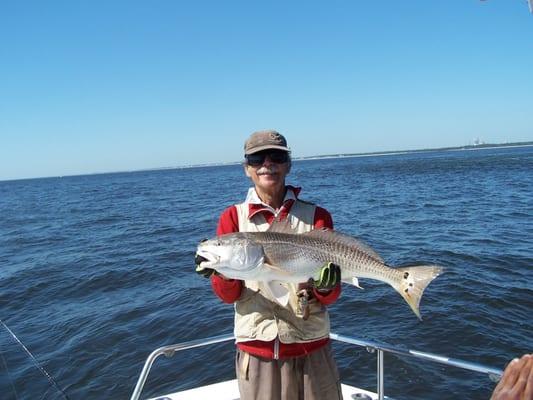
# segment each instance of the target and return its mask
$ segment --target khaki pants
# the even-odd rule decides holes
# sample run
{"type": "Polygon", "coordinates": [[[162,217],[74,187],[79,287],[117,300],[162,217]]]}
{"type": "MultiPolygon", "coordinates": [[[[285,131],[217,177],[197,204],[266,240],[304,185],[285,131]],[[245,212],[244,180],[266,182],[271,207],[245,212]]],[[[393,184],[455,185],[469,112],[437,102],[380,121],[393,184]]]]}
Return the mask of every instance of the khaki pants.
{"type": "Polygon", "coordinates": [[[339,374],[334,360],[331,353],[330,343],[306,356],[281,360],[265,359],[248,354],[237,348],[236,361],[236,372],[238,380],[241,400],[342,400],[339,374]]]}

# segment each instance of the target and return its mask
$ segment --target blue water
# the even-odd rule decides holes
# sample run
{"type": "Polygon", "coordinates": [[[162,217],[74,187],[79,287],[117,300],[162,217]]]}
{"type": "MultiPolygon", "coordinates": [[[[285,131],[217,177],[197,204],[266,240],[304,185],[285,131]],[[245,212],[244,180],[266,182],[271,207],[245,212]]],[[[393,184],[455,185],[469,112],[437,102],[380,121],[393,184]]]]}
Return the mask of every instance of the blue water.
{"type": "MultiPolygon", "coordinates": [[[[223,304],[212,294],[208,281],[194,274],[193,257],[198,240],[213,235],[219,213],[230,204],[243,200],[249,184],[239,165],[0,182],[0,316],[72,399],[129,398],[146,357],[155,347],[232,331],[233,306],[223,304]]],[[[330,209],[337,229],[365,240],[391,265],[427,261],[445,266],[448,271],[429,286],[422,300],[422,323],[396,293],[384,283],[363,280],[364,292],[345,285],[340,299],[331,309],[333,332],[479,362],[501,369],[510,358],[533,351],[533,147],[450,152],[438,152],[294,162],[289,182],[303,187],[301,197],[330,209]]],[[[399,359],[386,355],[385,394],[401,399],[487,399],[494,385],[486,376],[411,359],[399,359]]],[[[229,343],[184,353],[156,362],[144,393],[154,395],[233,377],[233,345],[229,343]]],[[[5,330],[0,328],[0,399],[62,398],[5,330]]],[[[335,344],[334,348],[344,382],[375,390],[375,356],[362,349],[335,344]]]]}

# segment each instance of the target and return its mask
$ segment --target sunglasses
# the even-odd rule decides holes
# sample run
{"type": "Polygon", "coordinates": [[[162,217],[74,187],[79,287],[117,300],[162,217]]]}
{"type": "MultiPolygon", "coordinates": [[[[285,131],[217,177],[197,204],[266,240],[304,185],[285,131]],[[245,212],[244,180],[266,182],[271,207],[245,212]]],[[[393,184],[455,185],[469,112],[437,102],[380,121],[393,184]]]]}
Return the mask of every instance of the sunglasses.
{"type": "Polygon", "coordinates": [[[273,152],[264,152],[266,153],[261,152],[248,155],[245,156],[248,165],[253,166],[260,166],[265,162],[267,155],[272,162],[278,164],[283,164],[289,162],[289,155],[287,152],[279,151],[275,151],[273,152]]]}

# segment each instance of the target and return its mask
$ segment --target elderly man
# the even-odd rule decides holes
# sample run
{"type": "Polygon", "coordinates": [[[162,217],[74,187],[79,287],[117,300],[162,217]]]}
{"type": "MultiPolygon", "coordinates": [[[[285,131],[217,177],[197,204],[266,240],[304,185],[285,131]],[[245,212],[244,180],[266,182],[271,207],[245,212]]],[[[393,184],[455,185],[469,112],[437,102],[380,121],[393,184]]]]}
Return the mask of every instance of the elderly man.
{"type": "MultiPolygon", "coordinates": [[[[288,304],[282,307],[264,282],[232,280],[210,270],[197,267],[197,272],[211,279],[212,288],[221,300],[235,305],[235,333],[237,344],[236,369],[241,399],[290,400],[296,399],[315,400],[341,399],[340,381],[336,365],[331,353],[329,334],[330,329],[328,313],[326,307],[337,300],[341,292],[339,267],[329,262],[322,269],[316,280],[297,285],[285,283],[290,292],[288,304]]],[[[325,209],[299,199],[300,188],[286,185],[285,179],[291,168],[290,152],[285,138],[275,130],[254,132],[246,141],[244,148],[244,171],[254,184],[249,190],[244,202],[227,208],[220,217],[216,235],[238,232],[266,231],[273,220],[290,218],[291,226],[301,233],[320,228],[333,228],[332,217],[325,209]]]]}

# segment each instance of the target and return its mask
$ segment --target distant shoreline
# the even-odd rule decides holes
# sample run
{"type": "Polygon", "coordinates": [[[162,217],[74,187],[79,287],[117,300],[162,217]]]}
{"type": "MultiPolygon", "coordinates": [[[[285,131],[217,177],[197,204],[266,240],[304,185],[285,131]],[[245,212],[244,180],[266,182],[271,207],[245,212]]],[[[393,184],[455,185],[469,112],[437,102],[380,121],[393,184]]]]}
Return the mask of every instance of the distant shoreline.
{"type": "Polygon", "coordinates": [[[293,160],[314,160],[319,159],[342,158],[358,157],[381,156],[406,154],[447,151],[465,151],[502,148],[525,147],[533,146],[533,141],[527,142],[504,143],[500,144],[487,144],[471,145],[450,147],[406,150],[400,150],[376,152],[356,153],[344,153],[324,155],[297,157],[293,157],[293,160]]]}
{"type": "MultiPolygon", "coordinates": [[[[519,142],[495,144],[488,144],[470,145],[450,147],[407,150],[399,150],[375,152],[357,153],[344,153],[321,155],[295,157],[291,157],[293,161],[300,161],[326,159],[339,158],[349,158],[362,157],[379,156],[396,155],[418,153],[450,151],[464,151],[490,149],[520,147],[528,147],[533,146],[533,141],[526,142],[519,142]]],[[[241,164],[243,161],[235,161],[231,162],[225,162],[197,164],[182,166],[157,168],[145,170],[144,171],[158,170],[177,169],[200,168],[241,164]]]]}
{"type": "MultiPolygon", "coordinates": [[[[360,157],[383,156],[407,154],[436,152],[449,151],[467,151],[502,148],[525,147],[529,147],[533,146],[533,140],[526,142],[519,142],[495,144],[488,144],[470,145],[450,147],[421,149],[409,150],[399,150],[375,152],[357,153],[344,153],[321,155],[294,157],[291,159],[294,161],[302,161],[341,158],[355,158],[360,157]]],[[[219,162],[166,167],[162,167],[134,170],[129,170],[91,173],[60,176],[39,177],[27,178],[20,178],[0,180],[0,182],[16,181],[36,179],[49,179],[80,176],[88,176],[109,174],[130,173],[169,170],[178,169],[201,168],[221,166],[237,165],[242,163],[242,161],[234,161],[232,162],[219,162]]]]}

